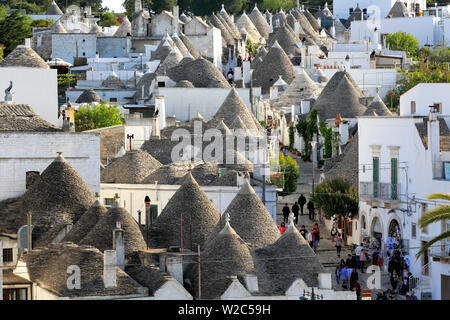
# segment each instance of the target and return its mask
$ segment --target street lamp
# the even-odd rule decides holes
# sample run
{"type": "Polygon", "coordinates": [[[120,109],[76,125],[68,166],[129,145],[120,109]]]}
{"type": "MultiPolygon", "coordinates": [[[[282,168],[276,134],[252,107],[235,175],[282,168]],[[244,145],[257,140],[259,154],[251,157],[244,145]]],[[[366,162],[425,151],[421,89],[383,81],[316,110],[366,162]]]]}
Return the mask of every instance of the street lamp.
{"type": "Polygon", "coordinates": [[[314,176],[315,158],[315,148],[317,143],[316,141],[312,141],[310,142],[312,149],[312,192],[314,195],[314,176]]]}

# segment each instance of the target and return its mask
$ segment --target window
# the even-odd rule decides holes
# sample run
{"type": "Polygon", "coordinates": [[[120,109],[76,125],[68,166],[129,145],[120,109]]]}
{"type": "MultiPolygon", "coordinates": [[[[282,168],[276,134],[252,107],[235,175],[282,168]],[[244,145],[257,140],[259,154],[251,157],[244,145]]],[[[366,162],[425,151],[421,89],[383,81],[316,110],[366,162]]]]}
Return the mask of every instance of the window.
{"type": "MultiPolygon", "coordinates": [[[[422,215],[424,215],[424,214],[428,209],[428,205],[425,203],[423,203],[422,206],[422,215]]],[[[422,233],[427,234],[428,232],[428,227],[423,228],[421,229],[422,233]]]]}
{"type": "Polygon", "coordinates": [[[411,226],[411,237],[415,239],[417,234],[417,227],[416,223],[412,223],[411,226]]]}
{"type": "Polygon", "coordinates": [[[86,55],[84,51],[82,54],[84,57],[86,55]]]}
{"type": "Polygon", "coordinates": [[[416,113],[416,103],[415,101],[411,101],[411,112],[409,113],[414,114],[416,113]]]}
{"type": "Polygon", "coordinates": [[[3,250],[3,262],[12,262],[13,260],[13,249],[11,248],[6,248],[4,249],[3,250]]]}
{"type": "Polygon", "coordinates": [[[107,209],[111,208],[114,203],[115,199],[113,198],[104,198],[104,205],[106,209],[107,207],[107,209]]]}
{"type": "Polygon", "coordinates": [[[40,176],[40,172],[36,171],[30,171],[26,172],[26,189],[29,189],[39,177],[40,176]]]}
{"type": "Polygon", "coordinates": [[[110,98],[110,102],[117,102],[117,98],[110,98]]]}
{"type": "Polygon", "coordinates": [[[8,289],[3,289],[3,299],[6,300],[27,300],[28,297],[27,292],[27,288],[12,288],[8,289]]]}
{"type": "Polygon", "coordinates": [[[434,105],[436,108],[438,113],[442,113],[442,103],[434,103],[434,105]]]}
{"type": "Polygon", "coordinates": [[[373,157],[373,194],[374,198],[376,198],[378,197],[378,193],[379,177],[379,157],[373,157]]]}
{"type": "Polygon", "coordinates": [[[391,158],[391,199],[393,200],[397,200],[398,198],[398,184],[397,186],[398,178],[398,159],[396,158],[391,158]]]}
{"type": "Polygon", "coordinates": [[[165,82],[161,81],[158,82],[158,87],[165,87],[165,82]]]}
{"type": "Polygon", "coordinates": [[[357,221],[355,221],[355,230],[356,232],[358,228],[357,227],[357,221]]]}

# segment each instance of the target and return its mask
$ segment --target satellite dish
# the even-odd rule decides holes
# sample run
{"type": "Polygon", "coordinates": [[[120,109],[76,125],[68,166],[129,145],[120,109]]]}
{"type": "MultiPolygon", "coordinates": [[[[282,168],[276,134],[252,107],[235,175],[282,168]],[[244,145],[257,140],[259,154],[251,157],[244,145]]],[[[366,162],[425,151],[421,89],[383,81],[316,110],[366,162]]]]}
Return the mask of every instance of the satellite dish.
{"type": "Polygon", "coordinates": [[[66,8],[66,13],[70,14],[71,15],[75,15],[79,16],[81,15],[81,11],[80,7],[79,7],[75,5],[71,5],[66,8]]]}

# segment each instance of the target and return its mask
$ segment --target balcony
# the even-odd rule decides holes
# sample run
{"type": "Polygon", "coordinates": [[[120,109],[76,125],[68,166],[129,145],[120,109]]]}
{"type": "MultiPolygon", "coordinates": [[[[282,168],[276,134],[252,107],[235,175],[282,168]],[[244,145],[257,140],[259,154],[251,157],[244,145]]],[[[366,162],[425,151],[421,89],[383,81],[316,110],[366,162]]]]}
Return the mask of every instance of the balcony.
{"type": "Polygon", "coordinates": [[[440,244],[436,243],[428,249],[428,254],[433,257],[438,258],[445,260],[450,260],[450,242],[446,242],[442,243],[442,240],[440,244]]]}
{"type": "Polygon", "coordinates": [[[368,182],[360,182],[359,193],[359,197],[364,199],[371,200],[378,200],[386,202],[395,202],[400,201],[400,196],[401,186],[400,184],[380,183],[375,183],[370,181],[368,182]]]}

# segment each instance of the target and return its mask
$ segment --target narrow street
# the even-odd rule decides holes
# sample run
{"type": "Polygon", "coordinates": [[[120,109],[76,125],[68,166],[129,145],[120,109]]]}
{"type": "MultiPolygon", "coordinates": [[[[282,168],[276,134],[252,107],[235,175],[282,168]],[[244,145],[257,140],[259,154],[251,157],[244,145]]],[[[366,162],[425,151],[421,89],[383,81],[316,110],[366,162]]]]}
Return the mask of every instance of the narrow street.
{"type": "MultiPolygon", "coordinates": [[[[308,232],[315,223],[319,223],[319,227],[321,232],[321,237],[317,254],[321,263],[326,271],[332,274],[333,287],[337,290],[344,290],[341,285],[336,284],[335,270],[339,263],[342,257],[344,260],[351,251],[350,245],[343,247],[341,252],[341,258],[338,259],[335,246],[332,241],[330,231],[326,228],[324,223],[320,223],[318,219],[317,209],[314,222],[309,219],[308,212],[305,204],[303,216],[299,215],[297,227],[300,228],[304,224],[308,232]]],[[[309,195],[312,190],[313,178],[313,173],[312,162],[305,162],[298,156],[290,154],[291,157],[296,160],[299,166],[300,175],[297,184],[297,189],[295,193],[283,197],[279,196],[277,208],[277,226],[283,221],[282,209],[286,203],[291,210],[292,205],[296,202],[302,193],[309,202],[309,195]]],[[[383,271],[381,277],[382,290],[384,291],[390,288],[389,274],[383,271]]],[[[367,289],[366,279],[371,275],[362,273],[358,271],[360,284],[362,289],[367,289]]],[[[314,168],[314,184],[317,184],[320,178],[320,169],[314,168]]],[[[376,299],[376,293],[381,290],[373,290],[372,299],[376,299]]]]}

